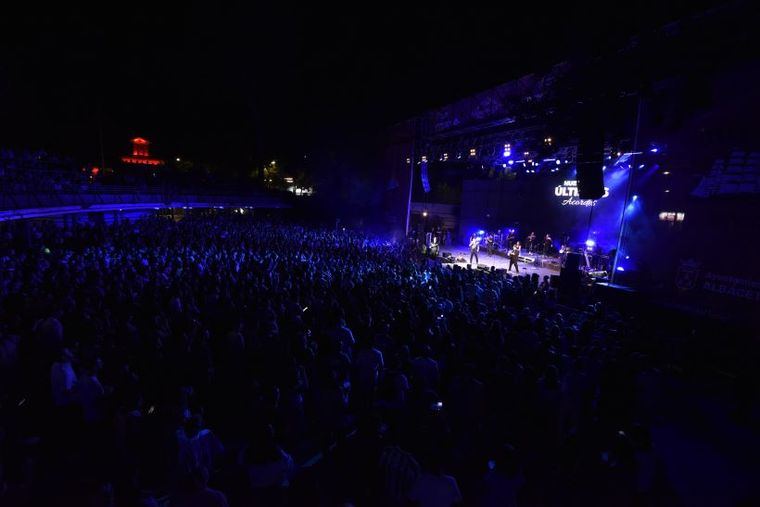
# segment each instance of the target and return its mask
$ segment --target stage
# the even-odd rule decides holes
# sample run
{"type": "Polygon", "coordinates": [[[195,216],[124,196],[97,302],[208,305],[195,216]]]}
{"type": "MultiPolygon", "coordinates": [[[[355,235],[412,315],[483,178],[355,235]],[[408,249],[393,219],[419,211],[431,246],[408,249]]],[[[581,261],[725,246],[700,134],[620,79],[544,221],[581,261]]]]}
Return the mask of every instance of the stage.
{"type": "MultiPolygon", "coordinates": [[[[535,273],[539,275],[539,277],[555,275],[559,275],[560,268],[558,259],[553,257],[544,257],[539,254],[529,254],[523,250],[520,258],[532,258],[535,262],[519,262],[520,275],[531,275],[535,273]]],[[[478,254],[479,260],[478,267],[489,269],[493,266],[497,270],[507,270],[509,266],[509,259],[502,254],[497,254],[489,255],[483,247],[478,254]]],[[[469,263],[470,251],[468,247],[464,246],[459,247],[455,246],[451,247],[443,247],[441,257],[450,253],[455,262],[448,262],[443,265],[451,266],[458,265],[464,268],[469,263]],[[464,262],[460,261],[464,258],[464,262]]],[[[514,268],[510,273],[515,274],[514,268]]]]}

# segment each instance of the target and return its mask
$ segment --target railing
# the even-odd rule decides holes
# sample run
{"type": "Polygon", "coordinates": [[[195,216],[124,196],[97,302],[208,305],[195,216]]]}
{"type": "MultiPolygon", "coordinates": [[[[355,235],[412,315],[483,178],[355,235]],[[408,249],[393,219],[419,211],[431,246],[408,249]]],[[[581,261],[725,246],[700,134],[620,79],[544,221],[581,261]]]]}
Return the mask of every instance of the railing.
{"type": "Polygon", "coordinates": [[[139,186],[85,184],[80,187],[68,186],[55,190],[44,190],[26,191],[20,185],[0,187],[0,221],[75,213],[167,208],[250,207],[259,208],[279,208],[288,206],[286,200],[276,194],[226,185],[207,188],[180,188],[139,186]]]}

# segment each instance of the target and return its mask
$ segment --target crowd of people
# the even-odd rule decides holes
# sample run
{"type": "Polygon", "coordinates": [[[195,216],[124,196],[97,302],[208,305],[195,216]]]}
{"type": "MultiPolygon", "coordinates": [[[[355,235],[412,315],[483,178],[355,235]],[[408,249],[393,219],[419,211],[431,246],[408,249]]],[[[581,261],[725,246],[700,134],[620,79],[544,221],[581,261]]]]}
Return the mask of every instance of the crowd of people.
{"type": "Polygon", "coordinates": [[[505,506],[565,503],[630,505],[668,496],[667,479],[648,431],[658,411],[660,349],[643,327],[597,301],[572,309],[548,297],[548,282],[529,277],[441,266],[408,244],[349,230],[276,223],[237,214],[170,219],[155,217],[112,223],[12,223],[0,231],[0,505],[336,505],[505,506]]]}

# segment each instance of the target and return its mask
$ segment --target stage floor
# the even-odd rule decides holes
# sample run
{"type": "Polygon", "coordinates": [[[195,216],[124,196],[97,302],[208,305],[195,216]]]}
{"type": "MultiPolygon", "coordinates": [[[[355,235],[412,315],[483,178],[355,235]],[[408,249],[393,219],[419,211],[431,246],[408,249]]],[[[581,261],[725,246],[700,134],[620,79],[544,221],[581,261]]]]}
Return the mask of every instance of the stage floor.
{"type": "MultiPolygon", "coordinates": [[[[549,258],[542,264],[540,255],[536,254],[528,254],[524,252],[523,257],[531,257],[535,259],[534,263],[519,262],[520,275],[537,273],[541,277],[559,274],[559,264],[550,265],[549,258]]],[[[509,259],[498,254],[488,255],[485,249],[481,248],[479,255],[479,260],[478,267],[484,267],[489,269],[493,266],[497,270],[507,270],[509,266],[509,259]]],[[[454,259],[463,258],[465,262],[444,263],[449,266],[458,265],[464,268],[469,262],[470,250],[466,247],[445,247],[441,249],[441,253],[450,253],[454,259]]],[[[516,274],[513,268],[510,274],[516,274]]],[[[556,262],[558,259],[552,259],[556,262]]]]}

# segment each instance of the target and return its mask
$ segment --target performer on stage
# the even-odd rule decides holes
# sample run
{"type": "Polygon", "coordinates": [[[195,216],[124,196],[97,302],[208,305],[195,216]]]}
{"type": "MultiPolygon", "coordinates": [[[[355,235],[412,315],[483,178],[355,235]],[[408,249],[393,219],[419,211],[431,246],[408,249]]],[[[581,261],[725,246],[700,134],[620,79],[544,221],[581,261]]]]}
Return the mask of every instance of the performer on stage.
{"type": "Polygon", "coordinates": [[[550,234],[547,233],[544,238],[543,253],[544,255],[548,255],[553,245],[552,239],[550,235],[550,234]]]}
{"type": "Polygon", "coordinates": [[[433,235],[429,249],[430,255],[434,258],[438,256],[439,252],[440,245],[439,244],[437,235],[433,235]]]}
{"type": "Polygon", "coordinates": [[[519,240],[510,251],[509,254],[509,263],[508,272],[512,270],[512,266],[514,266],[517,273],[519,274],[519,269],[518,262],[520,254],[521,248],[519,240]]]}
{"type": "Polygon", "coordinates": [[[529,236],[527,238],[527,245],[528,253],[532,253],[534,245],[536,238],[535,232],[531,232],[529,236]]]}
{"type": "Polygon", "coordinates": [[[510,229],[507,239],[508,244],[508,248],[510,248],[511,249],[514,245],[516,239],[515,237],[515,233],[513,229],[510,229]]]}
{"type": "Polygon", "coordinates": [[[489,256],[493,255],[494,251],[494,238],[493,234],[489,233],[486,238],[486,241],[487,253],[489,256]]]}
{"type": "Polygon", "coordinates": [[[472,234],[469,244],[470,252],[470,264],[472,264],[473,256],[475,259],[475,267],[479,262],[478,256],[480,241],[480,237],[475,234],[472,234]]]}

